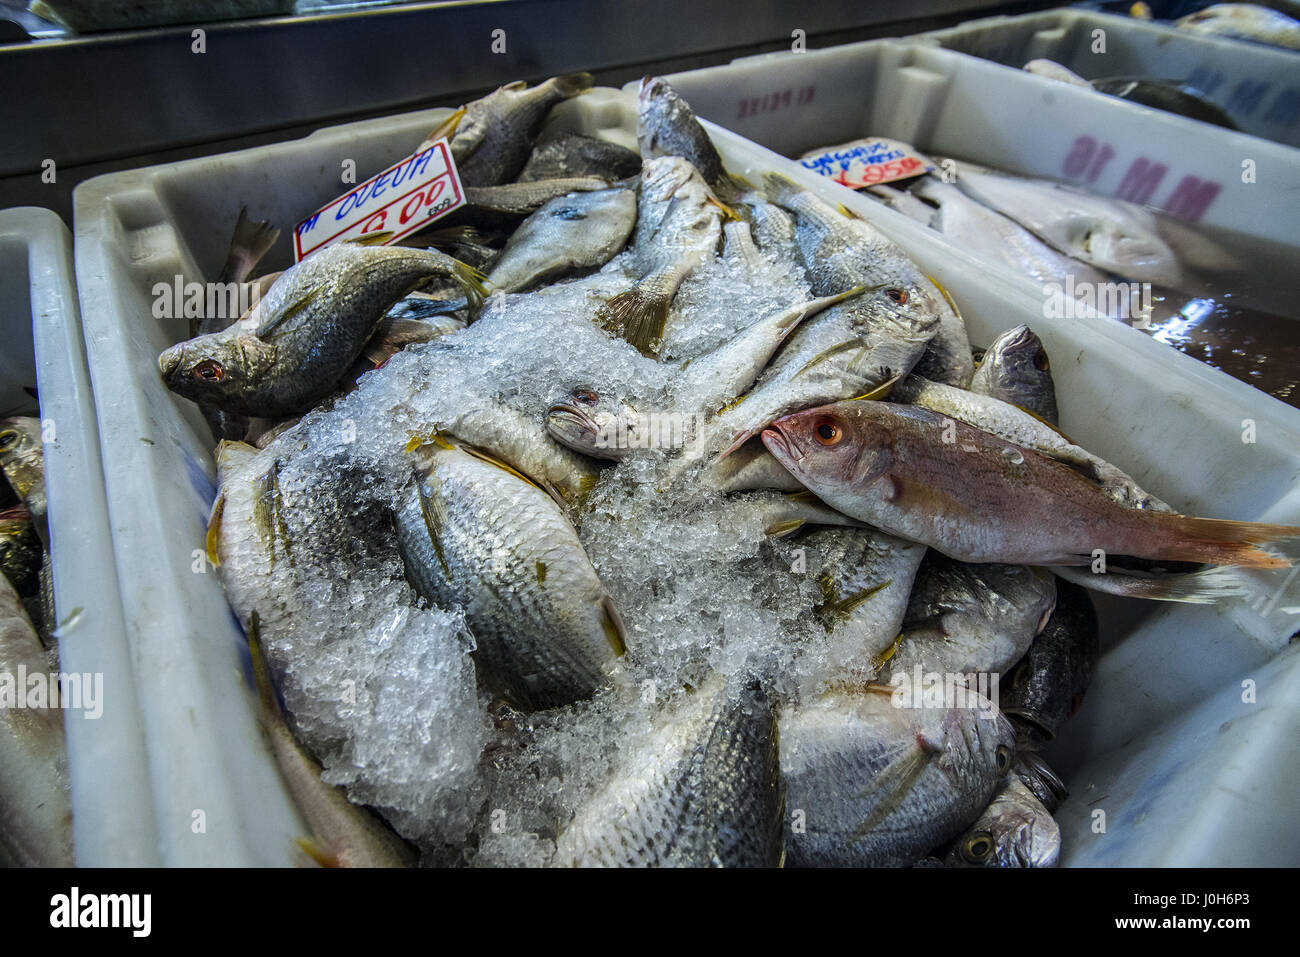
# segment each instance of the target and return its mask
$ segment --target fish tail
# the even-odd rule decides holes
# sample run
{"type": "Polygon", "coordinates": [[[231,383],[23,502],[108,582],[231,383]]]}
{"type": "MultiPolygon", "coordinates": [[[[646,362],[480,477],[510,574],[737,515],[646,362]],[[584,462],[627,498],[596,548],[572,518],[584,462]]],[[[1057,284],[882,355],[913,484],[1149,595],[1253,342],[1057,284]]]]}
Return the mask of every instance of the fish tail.
{"type": "Polygon", "coordinates": [[[248,218],[246,206],[241,208],[231,243],[230,254],[232,265],[237,261],[238,272],[232,274],[229,280],[239,282],[245,280],[252,272],[259,261],[272,249],[280,234],[280,229],[274,226],[268,221],[255,221],[248,218]]]}
{"type": "Polygon", "coordinates": [[[472,312],[476,312],[483,300],[489,294],[489,290],[486,276],[477,269],[458,260],[453,260],[452,271],[452,277],[465,293],[467,300],[472,312]]]}
{"type": "Polygon", "coordinates": [[[597,322],[601,327],[633,344],[643,355],[653,356],[655,351],[653,347],[663,334],[671,301],[670,296],[654,292],[639,283],[630,289],[610,299],[597,315],[597,322]]]}
{"type": "Polygon", "coordinates": [[[1084,568],[1072,566],[1052,566],[1051,571],[1063,579],[1088,589],[1124,597],[1197,604],[1209,604],[1225,598],[1249,596],[1252,592],[1246,581],[1231,568],[1213,568],[1185,574],[1144,574],[1109,568],[1106,574],[1095,574],[1084,568]]]}
{"type": "Polygon", "coordinates": [[[1213,564],[1263,568],[1289,568],[1292,562],[1288,557],[1256,547],[1276,540],[1300,537],[1300,527],[1283,525],[1190,517],[1168,513],[1147,513],[1147,520],[1135,529],[1130,541],[1141,551],[1140,557],[1174,561],[1187,561],[1213,564]],[[1159,531],[1154,545],[1150,544],[1152,526],[1159,531]]]}

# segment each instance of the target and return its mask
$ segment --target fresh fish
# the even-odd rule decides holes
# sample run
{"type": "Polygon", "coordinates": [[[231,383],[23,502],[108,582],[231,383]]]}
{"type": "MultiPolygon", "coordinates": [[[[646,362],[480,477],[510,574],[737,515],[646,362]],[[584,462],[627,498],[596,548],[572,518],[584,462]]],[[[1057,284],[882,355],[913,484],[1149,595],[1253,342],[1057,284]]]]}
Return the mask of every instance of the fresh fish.
{"type": "Polygon", "coordinates": [[[1036,58],[1024,64],[1022,69],[1033,74],[1057,80],[1069,84],[1086,88],[1091,88],[1091,83],[1087,80],[1056,61],[1043,58],[1036,58]]]}
{"type": "MultiPolygon", "coordinates": [[[[937,209],[921,199],[910,190],[897,188],[890,185],[879,185],[859,191],[882,202],[896,211],[926,226],[932,226],[937,209]]],[[[925,182],[924,178],[917,182],[925,182]]]]}
{"type": "Polygon", "coordinates": [[[432,424],[433,431],[446,433],[505,462],[557,498],[571,505],[579,505],[597,483],[599,464],[553,441],[542,422],[522,413],[495,397],[483,397],[464,404],[444,420],[432,424]]]}
{"type": "Polygon", "coordinates": [[[372,813],[350,801],[342,789],[322,782],[322,767],[296,740],[284,717],[259,640],[256,612],[246,626],[254,677],[261,706],[263,724],[281,772],[297,805],[312,831],[313,839],[299,839],[298,844],[314,860],[326,867],[405,867],[414,865],[416,856],[413,850],[372,813]]]}
{"type": "Polygon", "coordinates": [[[800,541],[811,567],[818,569],[816,581],[823,597],[815,611],[829,632],[829,641],[825,653],[825,680],[866,680],[874,675],[898,639],[915,577],[927,549],[870,528],[823,528],[806,533],[800,541]]]}
{"type": "Polygon", "coordinates": [[[680,702],[661,718],[645,740],[627,752],[612,771],[608,783],[579,809],[558,836],[554,864],[558,866],[669,867],[776,867],[781,863],[784,808],[776,722],[767,696],[759,687],[730,688],[715,678],[698,690],[685,694],[680,702]]]}
{"type": "Polygon", "coordinates": [[[29,513],[33,526],[43,545],[48,549],[49,541],[46,512],[47,508],[44,473],[42,424],[39,418],[16,416],[0,421],[0,470],[29,513]]]}
{"type": "Polygon", "coordinates": [[[0,866],[47,867],[70,867],[74,865],[68,773],[63,720],[57,684],[50,690],[54,698],[41,706],[28,697],[32,681],[20,682],[20,675],[44,677],[43,687],[48,687],[51,666],[18,597],[8,580],[0,575],[0,700],[5,702],[0,708],[0,866]]]}
{"type": "Polygon", "coordinates": [[[1223,109],[1209,99],[1203,92],[1180,81],[1155,79],[1139,77],[1110,77],[1093,80],[1090,85],[1095,91],[1235,131],[1240,128],[1223,109]]]}
{"type": "MultiPolygon", "coordinates": [[[[253,221],[248,218],[247,207],[241,207],[225,262],[217,278],[218,283],[225,284],[231,283],[240,284],[248,281],[256,267],[277,241],[281,231],[266,221],[253,221]]],[[[205,315],[201,321],[191,320],[190,337],[219,331],[230,324],[230,318],[205,315]]]]}
{"type": "Polygon", "coordinates": [[[516,180],[520,183],[574,177],[598,176],[613,180],[619,180],[638,175],[642,162],[637,153],[611,142],[568,132],[563,132],[552,136],[543,135],[542,139],[533,150],[523,170],[516,180]]]}
{"type": "MultiPolygon", "coordinates": [[[[649,237],[638,236],[635,245],[637,269],[641,277],[632,288],[610,299],[595,317],[598,325],[633,344],[643,355],[654,356],[662,339],[670,305],[682,281],[695,269],[711,259],[718,250],[721,238],[723,209],[698,173],[691,169],[689,176],[674,190],[657,227],[649,237]]],[[[653,176],[643,175],[639,217],[643,222],[646,215],[660,200],[650,189],[653,176]]]]}
{"type": "Polygon", "coordinates": [[[1059,414],[1049,357],[1038,336],[1024,324],[1003,333],[995,339],[985,352],[972,378],[970,391],[1016,406],[1054,426],[1059,425],[1059,414]]]}
{"type": "Polygon", "coordinates": [[[24,506],[15,506],[0,512],[0,572],[20,595],[32,595],[39,587],[38,581],[42,562],[43,549],[30,515],[24,506]]]}
{"type": "Polygon", "coordinates": [[[481,210],[513,216],[525,216],[531,214],[550,201],[573,193],[588,192],[608,189],[610,182],[604,178],[588,176],[520,183],[511,183],[488,187],[465,187],[465,196],[467,203],[481,210]]]}
{"type": "Polygon", "coordinates": [[[1300,22],[1284,13],[1261,5],[1245,3],[1225,3],[1213,5],[1183,17],[1174,23],[1177,28],[1202,34],[1248,40],[1291,49],[1300,49],[1300,22]]]}
{"type": "Polygon", "coordinates": [[[1300,535],[1299,527],[1201,518],[1118,505],[1093,482],[1065,464],[924,408],[871,401],[847,401],[786,416],[763,433],[764,444],[807,488],[832,507],[897,536],[927,544],[957,561],[1041,565],[1079,565],[1091,563],[1094,551],[1146,558],[1266,568],[1290,567],[1290,559],[1256,546],[1300,535]]]}
{"type": "Polygon", "coordinates": [[[957,175],[957,185],[973,198],[1022,225],[1044,241],[1064,254],[1130,280],[1180,287],[1189,281],[1174,251],[1161,236],[1155,215],[1140,205],[1103,197],[1057,183],[978,171],[963,165],[957,175]]]}
{"type": "Polygon", "coordinates": [[[159,357],[159,369],[168,387],[182,396],[242,415],[283,418],[306,411],[336,386],[393,304],[422,283],[436,276],[454,279],[470,296],[483,292],[477,272],[437,251],[341,243],[321,250],[285,272],[249,315],[226,330],[169,347],[159,357]]]}
{"type": "Polygon", "coordinates": [[[1012,776],[969,830],[957,839],[945,860],[946,866],[961,867],[1043,868],[1056,866],[1060,852],[1060,830],[1051,813],[1020,780],[1012,776]]]}
{"type": "Polygon", "coordinates": [[[995,398],[926,381],[916,376],[910,376],[891,390],[891,399],[927,409],[1033,450],[1071,467],[1094,481],[1118,504],[1129,507],[1171,512],[1169,506],[1143,489],[1123,471],[1076,445],[1053,427],[1026,411],[995,398]]]}
{"type": "Polygon", "coordinates": [[[464,329],[467,323],[452,316],[434,312],[437,303],[426,299],[408,297],[390,309],[362,350],[362,355],[367,371],[380,366],[399,351],[411,345],[429,342],[464,329]]]}
{"type": "Polygon", "coordinates": [[[972,351],[964,321],[955,304],[942,288],[933,283],[943,294],[950,308],[940,311],[939,327],[914,367],[916,373],[931,380],[960,388],[967,388],[974,373],[972,351]]]}
{"type": "Polygon", "coordinates": [[[1084,263],[1056,251],[1016,222],[973,199],[956,186],[927,175],[912,187],[912,194],[937,204],[930,225],[962,248],[1003,263],[1038,283],[1064,283],[1067,275],[1073,275],[1077,288],[1080,283],[1100,284],[1109,280],[1106,274],[1084,263]]]}
{"type": "Polygon", "coordinates": [[[1040,569],[998,564],[966,565],[932,553],[921,563],[907,607],[898,648],[887,664],[887,672],[909,674],[920,664],[922,671],[952,674],[1000,674],[1019,660],[1045,627],[1057,599],[1053,575],[1040,569]]]}
{"type": "Polygon", "coordinates": [[[987,699],[965,689],[945,688],[933,703],[921,700],[922,707],[895,706],[895,694],[905,690],[876,685],[834,692],[783,711],[780,717],[781,767],[787,791],[787,862],[794,866],[843,866],[866,867],[907,866],[956,835],[987,806],[1012,763],[1015,739],[1010,725],[987,699]]]}
{"type": "Polygon", "coordinates": [[[586,72],[549,79],[531,88],[523,81],[511,82],[488,95],[465,106],[465,113],[450,140],[450,147],[462,183],[467,187],[486,187],[514,181],[527,162],[539,130],[554,106],[591,88],[593,79],[586,72]]]}
{"type": "Polygon", "coordinates": [[[751,495],[744,496],[736,501],[758,504],[763,516],[765,533],[774,538],[782,538],[792,535],[810,525],[818,525],[862,528],[861,523],[827,506],[805,489],[795,492],[782,494],[771,490],[760,490],[751,495]]]}
{"type": "Polygon", "coordinates": [[[511,237],[488,276],[491,287],[509,292],[519,292],[573,273],[603,266],[623,249],[636,221],[636,198],[632,191],[624,189],[604,189],[595,191],[559,197],[548,202],[528,218],[511,237]]]}
{"type": "Polygon", "coordinates": [[[1046,625],[1024,655],[1007,673],[1000,685],[1000,707],[1017,728],[1022,747],[1039,750],[1052,740],[1061,724],[1078,709],[1092,677],[1099,652],[1098,620],[1090,598],[1084,589],[1068,582],[1058,582],[1056,607],[1046,625]]]}
{"type": "Polygon", "coordinates": [[[689,106],[662,77],[643,77],[638,96],[638,144],[643,158],[674,156],[685,158],[699,172],[709,187],[724,201],[732,201],[743,188],[727,174],[716,148],[689,106]]]}
{"type": "Polygon", "coordinates": [[[637,436],[644,430],[642,420],[637,408],[628,401],[584,387],[579,387],[558,398],[549,408],[546,421],[547,432],[557,441],[572,450],[597,459],[619,461],[641,446],[640,442],[620,441],[620,437],[637,436]]]}
{"type": "Polygon", "coordinates": [[[624,649],[624,629],[616,609],[567,519],[553,498],[507,466],[475,451],[437,439],[415,450],[415,485],[396,513],[398,537],[408,574],[420,593],[441,607],[461,607],[478,646],[474,656],[482,680],[521,708],[557,707],[590,696],[605,684],[624,649]]]}
{"type": "Polygon", "coordinates": [[[423,231],[399,242],[404,245],[413,245],[419,248],[434,247],[480,271],[488,271],[501,252],[494,244],[498,241],[495,232],[471,225],[462,226],[423,231]]]}
{"type": "Polygon", "coordinates": [[[745,221],[749,223],[754,241],[761,250],[771,252],[795,246],[796,235],[794,219],[791,215],[775,203],[750,195],[738,207],[738,211],[745,221]]]}

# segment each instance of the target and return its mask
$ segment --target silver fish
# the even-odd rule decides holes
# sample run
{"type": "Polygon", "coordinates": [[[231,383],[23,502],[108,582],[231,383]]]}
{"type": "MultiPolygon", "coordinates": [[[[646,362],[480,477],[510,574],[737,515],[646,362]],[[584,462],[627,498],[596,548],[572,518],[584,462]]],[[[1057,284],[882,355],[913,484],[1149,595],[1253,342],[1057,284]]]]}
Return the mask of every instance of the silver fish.
{"type": "Polygon", "coordinates": [[[1016,406],[1055,426],[1059,425],[1059,413],[1049,357],[1039,338],[1024,324],[1003,333],[995,339],[985,352],[972,378],[969,391],[991,397],[1016,406]]]}
{"type": "Polygon", "coordinates": [[[967,867],[1040,868],[1057,866],[1061,840],[1059,827],[1048,810],[1019,779],[1012,776],[970,829],[956,840],[945,861],[948,866],[967,867]]]}
{"type": "Polygon", "coordinates": [[[27,510],[34,528],[42,543],[48,548],[47,503],[45,488],[42,425],[41,420],[33,417],[16,416],[0,421],[0,469],[9,485],[27,510]]]}

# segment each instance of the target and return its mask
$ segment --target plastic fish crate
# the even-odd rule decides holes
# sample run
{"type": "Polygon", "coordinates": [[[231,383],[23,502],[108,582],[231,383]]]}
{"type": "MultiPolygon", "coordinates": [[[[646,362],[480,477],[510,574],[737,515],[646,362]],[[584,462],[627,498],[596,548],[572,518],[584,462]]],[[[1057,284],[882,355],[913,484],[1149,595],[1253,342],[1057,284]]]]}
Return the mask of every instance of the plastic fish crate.
{"type": "Polygon", "coordinates": [[[1245,133],[1300,147],[1300,53],[1259,43],[1198,34],[1169,25],[1087,10],[1064,9],[1016,16],[1001,15],[970,21],[955,27],[918,34],[915,38],[935,42],[947,49],[993,61],[1018,70],[1032,58],[1052,59],[1084,78],[1125,77],[1181,81],[1198,89],[1226,111],[1245,133]],[[1094,52],[1097,30],[1103,31],[1104,52],[1094,52]]]}
{"type": "MultiPolygon", "coordinates": [[[[103,446],[117,560],[152,761],[171,770],[153,781],[164,863],[292,863],[292,838],[303,833],[259,731],[244,640],[212,572],[195,573],[214,487],[210,435],[194,404],[168,393],[157,372],[157,353],[186,334],[183,320],[155,320],[151,308],[154,283],[210,279],[222,264],[237,208],[287,228],[264,265],[268,271],[291,263],[288,226],[341,193],[339,165],[350,158],[363,175],[408,154],[449,110],[431,110],[334,127],[297,141],[104,176],[82,184],[75,193],[77,269],[103,446]],[[206,836],[191,833],[192,809],[208,808],[206,836]]],[[[1300,445],[1300,412],[1115,323],[1099,319],[1046,322],[1038,288],[1016,278],[1002,279],[934,232],[820,178],[775,153],[710,123],[709,129],[731,171],[757,180],[765,170],[782,170],[822,195],[857,209],[897,240],[962,305],[975,343],[985,346],[999,332],[1025,321],[1041,334],[1053,356],[1066,429],[1084,444],[1129,470],[1137,480],[1185,511],[1238,518],[1300,521],[1296,450],[1300,445]],[[1258,442],[1241,444],[1242,419],[1257,421],[1258,442]]],[[[1253,739],[1300,731],[1296,681],[1277,658],[1292,625],[1247,607],[1134,607],[1103,604],[1107,650],[1087,706],[1066,737],[1078,744],[1065,770],[1076,792],[1062,817],[1068,862],[1194,863],[1296,859],[1297,835],[1258,831],[1257,845],[1220,849],[1189,826],[1190,796],[1215,795],[1240,748],[1222,734],[1160,777],[1141,773],[1169,751],[1151,736],[1182,721],[1212,732],[1230,718],[1253,739]],[[1242,677],[1252,677],[1270,707],[1222,704],[1210,725],[1193,713],[1242,677]],[[1087,805],[1099,795],[1111,813],[1107,836],[1088,834],[1087,805]]],[[[558,107],[551,122],[628,145],[635,143],[635,101],[630,94],[601,88],[558,107]]],[[[1234,820],[1286,822],[1284,812],[1300,794],[1293,773],[1276,783],[1231,779],[1234,820]]]]}
{"type": "Polygon", "coordinates": [[[78,864],[94,866],[149,862],[133,853],[152,827],[150,794],[140,786],[145,779],[146,755],[135,706],[135,695],[111,542],[97,427],[73,272],[70,231],[51,210],[25,207],[0,211],[0,321],[6,346],[0,357],[0,408],[7,414],[38,414],[37,404],[26,390],[34,387],[39,393],[39,411],[48,441],[43,442],[48,521],[59,632],[60,671],[103,675],[102,715],[95,719],[76,709],[64,712],[71,776],[75,852],[78,864]]]}

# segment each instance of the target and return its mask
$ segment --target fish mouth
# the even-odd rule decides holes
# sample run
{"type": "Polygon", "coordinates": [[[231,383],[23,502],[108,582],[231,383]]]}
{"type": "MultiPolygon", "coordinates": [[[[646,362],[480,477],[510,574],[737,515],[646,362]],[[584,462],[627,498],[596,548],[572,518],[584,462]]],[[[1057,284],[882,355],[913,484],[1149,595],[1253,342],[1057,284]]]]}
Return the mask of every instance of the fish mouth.
{"type": "Polygon", "coordinates": [[[548,409],[548,419],[557,419],[562,422],[574,422],[583,430],[595,434],[599,433],[599,428],[594,419],[583,410],[575,406],[559,402],[548,409]]]}
{"type": "Polygon", "coordinates": [[[178,346],[172,346],[162,352],[159,357],[158,364],[161,375],[166,380],[170,381],[179,370],[183,357],[183,349],[178,346]]]}
{"type": "Polygon", "coordinates": [[[761,440],[766,448],[783,463],[795,463],[798,459],[791,439],[781,431],[780,427],[775,424],[761,431],[761,440]]]}

